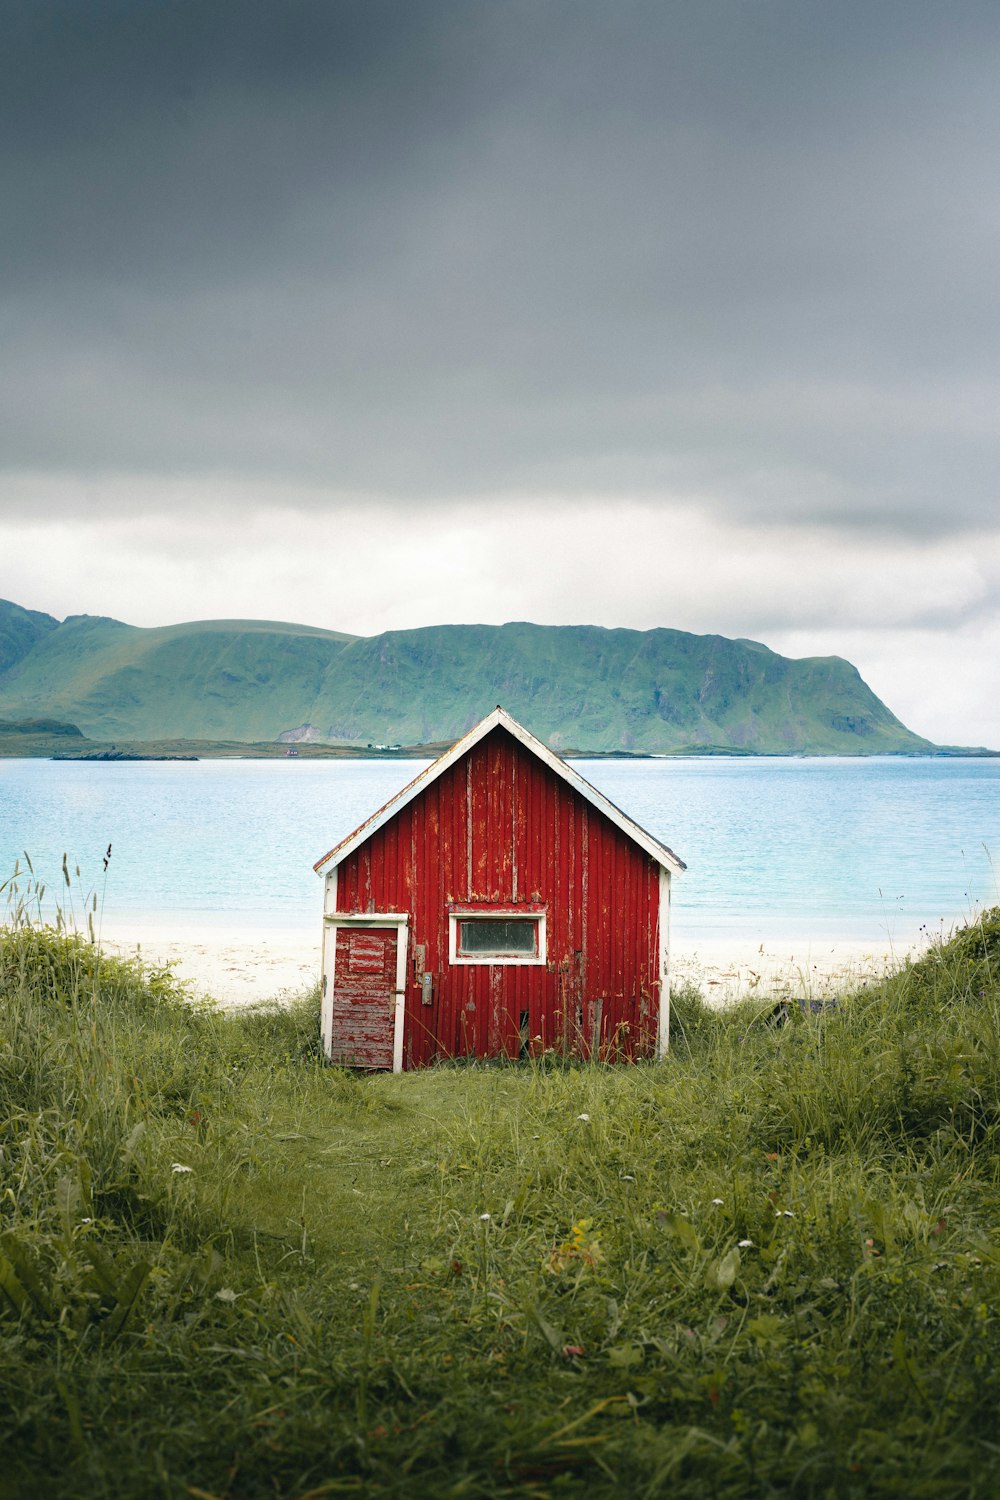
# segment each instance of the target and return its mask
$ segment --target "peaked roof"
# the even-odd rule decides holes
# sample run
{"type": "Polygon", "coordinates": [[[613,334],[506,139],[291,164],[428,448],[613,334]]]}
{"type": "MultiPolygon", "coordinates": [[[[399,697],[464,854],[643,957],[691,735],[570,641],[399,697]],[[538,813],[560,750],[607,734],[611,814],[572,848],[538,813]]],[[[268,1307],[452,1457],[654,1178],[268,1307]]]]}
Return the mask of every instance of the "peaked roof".
{"type": "Polygon", "coordinates": [[[333,869],[497,727],[503,728],[587,801],[601,812],[629,838],[645,850],[661,866],[676,874],[686,869],[684,862],[671,850],[643,829],[499,706],[316,863],[313,868],[320,874],[333,869]]]}

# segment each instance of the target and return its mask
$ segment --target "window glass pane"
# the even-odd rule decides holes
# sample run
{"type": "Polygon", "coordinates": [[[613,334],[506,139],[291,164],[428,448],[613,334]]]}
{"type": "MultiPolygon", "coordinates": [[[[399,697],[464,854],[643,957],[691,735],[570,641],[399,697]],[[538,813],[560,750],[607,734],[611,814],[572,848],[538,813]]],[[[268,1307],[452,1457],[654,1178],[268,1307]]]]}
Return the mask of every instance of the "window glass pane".
{"type": "Polygon", "coordinates": [[[478,919],[460,921],[460,952],[472,954],[494,953],[499,954],[535,954],[537,950],[537,924],[534,920],[514,919],[478,919]]]}

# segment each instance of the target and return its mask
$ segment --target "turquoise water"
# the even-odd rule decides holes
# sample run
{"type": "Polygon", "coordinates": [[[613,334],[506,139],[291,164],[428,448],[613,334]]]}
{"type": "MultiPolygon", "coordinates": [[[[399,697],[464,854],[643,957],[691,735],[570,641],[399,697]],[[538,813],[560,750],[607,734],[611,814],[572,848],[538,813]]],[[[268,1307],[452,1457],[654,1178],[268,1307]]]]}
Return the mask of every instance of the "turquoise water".
{"type": "MultiPolygon", "coordinates": [[[[1000,859],[1000,759],[714,759],[574,762],[581,773],[686,861],[690,870],[675,883],[673,930],[677,941],[805,936],[877,943],[915,941],[923,925],[937,931],[1000,899],[993,857],[1000,859]]],[[[50,891],[80,908],[84,896],[96,894],[107,920],[314,930],[321,908],[321,883],[311,864],[413,776],[425,762],[403,761],[286,761],[82,763],[0,759],[0,881],[28,854],[50,891]],[[61,868],[64,851],[74,872],[72,891],[64,891],[61,868]],[[106,876],[101,863],[109,842],[113,849],[106,876]]]]}

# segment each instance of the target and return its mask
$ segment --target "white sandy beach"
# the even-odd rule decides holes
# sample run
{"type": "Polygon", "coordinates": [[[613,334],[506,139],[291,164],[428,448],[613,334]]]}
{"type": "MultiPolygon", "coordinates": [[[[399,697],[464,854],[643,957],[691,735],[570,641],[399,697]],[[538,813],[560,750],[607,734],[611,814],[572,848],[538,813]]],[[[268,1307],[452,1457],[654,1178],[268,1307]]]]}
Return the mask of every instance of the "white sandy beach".
{"type": "Polygon", "coordinates": [[[885,944],[875,945],[846,940],[796,938],[781,940],[716,940],[695,945],[673,944],[671,954],[671,983],[675,988],[692,981],[711,1003],[725,1004],[756,995],[784,998],[791,995],[817,999],[835,996],[850,987],[878,979],[916,950],[885,944]]]}
{"type": "MultiPolygon", "coordinates": [[[[148,923],[117,922],[104,924],[101,941],[109,951],[140,958],[152,966],[167,966],[198,997],[209,997],[228,1008],[275,998],[291,999],[314,986],[320,974],[320,923],[315,930],[156,926],[148,923]]],[[[712,1002],[723,1004],[754,994],[779,997],[797,995],[819,998],[836,994],[852,982],[875,979],[907,956],[909,948],[824,939],[749,940],[744,937],[688,944],[678,937],[672,945],[671,976],[674,987],[692,980],[712,1002]]]]}
{"type": "Polygon", "coordinates": [[[163,926],[142,922],[104,923],[100,938],[105,949],[123,956],[140,958],[146,965],[168,967],[196,998],[210,998],[229,1008],[272,999],[292,999],[308,991],[320,978],[321,954],[321,928],[318,920],[314,931],[204,926],[163,926]]]}

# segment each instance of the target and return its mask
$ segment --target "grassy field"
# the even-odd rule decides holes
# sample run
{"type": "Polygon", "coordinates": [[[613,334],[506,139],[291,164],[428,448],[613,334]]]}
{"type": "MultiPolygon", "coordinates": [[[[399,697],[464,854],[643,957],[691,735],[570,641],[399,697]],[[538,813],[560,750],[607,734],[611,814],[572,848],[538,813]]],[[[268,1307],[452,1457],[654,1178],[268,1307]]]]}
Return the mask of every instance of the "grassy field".
{"type": "Polygon", "coordinates": [[[995,1496],[1000,1490],[1000,1179],[1000,911],[879,987],[858,993],[836,1013],[772,1028],[750,1010],[711,1015],[691,992],[678,998],[672,1055],[665,1063],[610,1069],[556,1060],[365,1078],[321,1065],[315,997],[287,1011],[223,1015],[188,1005],[168,974],[105,959],[87,941],[15,924],[0,940],[0,1496],[63,1497],[577,1496],[995,1496]]]}

